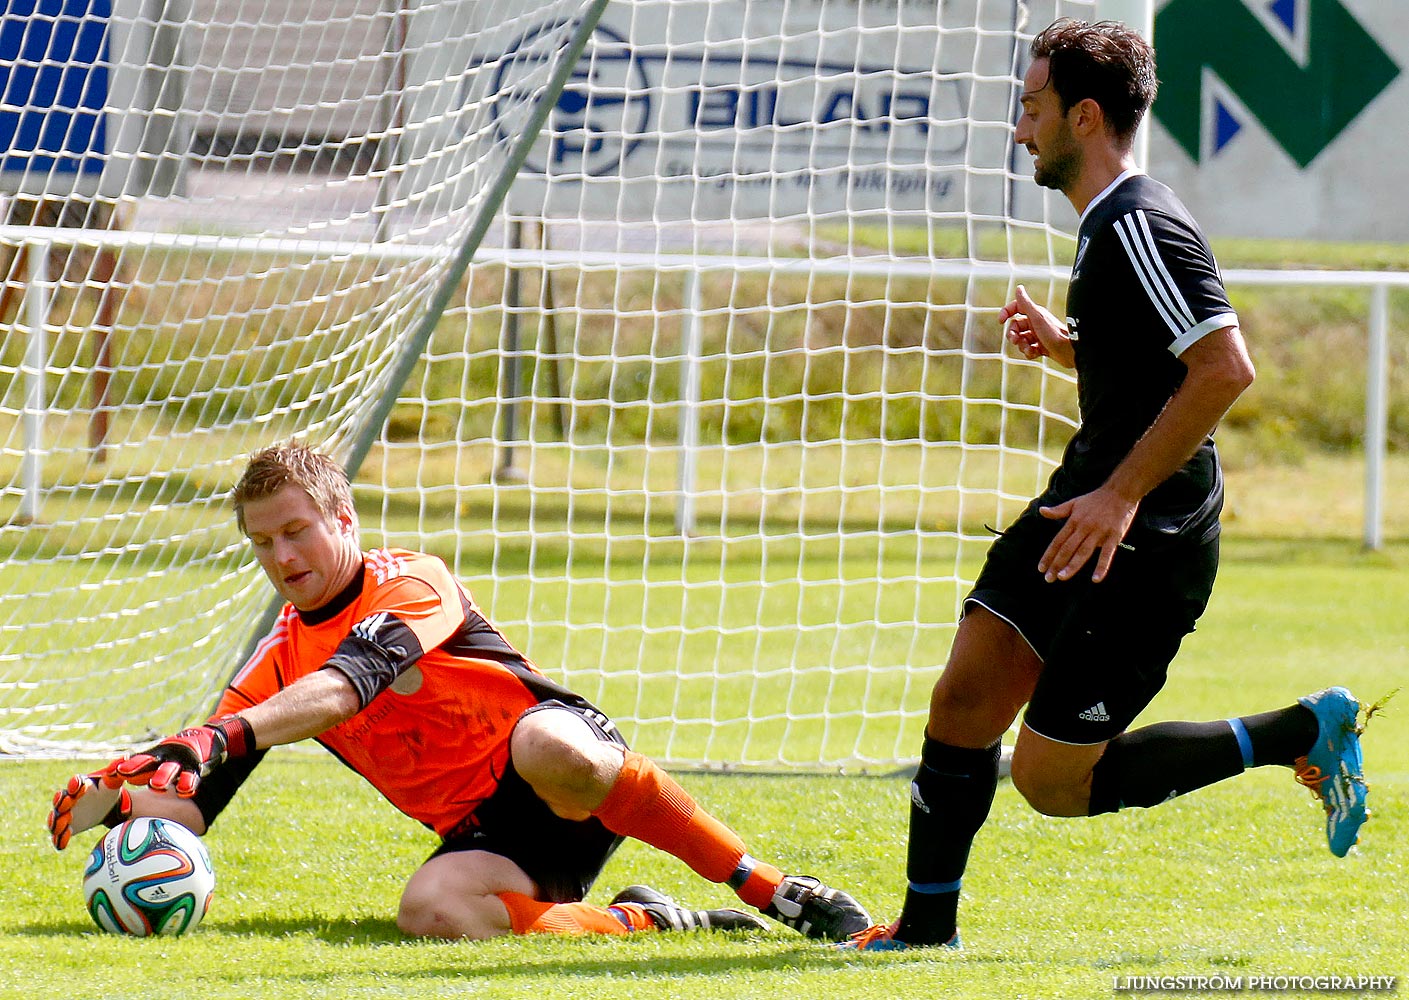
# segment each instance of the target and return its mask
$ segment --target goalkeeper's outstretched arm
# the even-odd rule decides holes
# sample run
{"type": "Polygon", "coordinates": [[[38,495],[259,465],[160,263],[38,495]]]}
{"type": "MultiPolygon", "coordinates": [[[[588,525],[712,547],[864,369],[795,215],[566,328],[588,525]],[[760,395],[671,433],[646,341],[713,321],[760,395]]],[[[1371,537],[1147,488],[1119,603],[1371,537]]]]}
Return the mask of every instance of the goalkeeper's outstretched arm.
{"type": "Polygon", "coordinates": [[[75,775],[55,794],[47,825],[55,849],[64,850],[74,835],[101,825],[113,827],[133,817],[150,816],[171,819],[199,834],[205,834],[207,823],[200,807],[193,800],[168,793],[160,793],[147,788],[130,788],[124,783],[110,784],[112,764],[98,771],[75,775]]]}
{"type": "Polygon", "coordinates": [[[134,816],[154,816],[171,819],[202,835],[267,747],[315,736],[357,712],[362,707],[355,687],[339,670],[321,670],[299,680],[271,698],[240,713],[183,731],[132,757],[118,760],[95,772],[74,775],[55,795],[47,824],[54,847],[64,850],[73,835],[103,824],[112,827],[134,816]],[[237,772],[207,795],[195,797],[203,779],[220,772],[237,772]]]}
{"type": "Polygon", "coordinates": [[[205,777],[227,762],[240,762],[263,749],[321,735],[324,731],[356,714],[363,706],[351,681],[337,669],[322,669],[303,677],[261,702],[180,732],[131,757],[112,763],[110,781],[123,781],[160,792],[172,790],[186,799],[194,795],[205,777]]]}

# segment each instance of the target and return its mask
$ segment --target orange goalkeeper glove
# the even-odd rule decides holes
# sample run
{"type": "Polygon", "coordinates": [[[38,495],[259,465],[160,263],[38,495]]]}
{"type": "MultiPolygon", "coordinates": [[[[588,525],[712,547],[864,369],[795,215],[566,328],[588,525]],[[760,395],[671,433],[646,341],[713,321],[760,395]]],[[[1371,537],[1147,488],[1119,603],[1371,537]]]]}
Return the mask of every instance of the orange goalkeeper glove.
{"type": "Polygon", "coordinates": [[[241,757],[255,751],[255,738],[250,724],[239,715],[231,715],[209,724],[189,728],[113,765],[114,776],[134,785],[147,785],[156,792],[164,792],[173,788],[180,797],[191,797],[195,792],[200,780],[227,759],[241,757]]]}
{"type": "Polygon", "coordinates": [[[53,805],[46,822],[55,849],[64,850],[74,833],[80,833],[100,824],[113,827],[129,818],[132,810],[132,797],[120,778],[116,778],[113,772],[118,762],[113,762],[102,769],[91,773],[74,775],[53,797],[53,805]]]}

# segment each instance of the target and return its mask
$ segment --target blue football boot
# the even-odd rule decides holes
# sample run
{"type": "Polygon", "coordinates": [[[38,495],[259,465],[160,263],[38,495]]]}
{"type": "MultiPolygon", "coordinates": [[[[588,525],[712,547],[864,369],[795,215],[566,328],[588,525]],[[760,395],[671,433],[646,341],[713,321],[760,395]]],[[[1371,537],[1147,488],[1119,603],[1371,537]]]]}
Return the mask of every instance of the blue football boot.
{"type": "MultiPolygon", "coordinates": [[[[837,945],[838,948],[862,951],[883,951],[906,950],[916,946],[895,938],[898,922],[890,925],[881,924],[873,925],[855,934],[849,939],[837,945]]],[[[962,950],[962,944],[957,929],[950,939],[938,946],[957,951],[962,950]]]]}
{"type": "Polygon", "coordinates": [[[1326,831],[1330,850],[1336,857],[1344,857],[1357,839],[1359,830],[1368,816],[1366,805],[1368,789],[1363,772],[1363,761],[1357,721],[1360,705],[1356,698],[1344,687],[1334,687],[1300,698],[1299,703],[1314,713],[1319,724],[1316,741],[1305,757],[1298,759],[1295,765],[1295,779],[1318,795],[1326,813],[1326,831]]]}

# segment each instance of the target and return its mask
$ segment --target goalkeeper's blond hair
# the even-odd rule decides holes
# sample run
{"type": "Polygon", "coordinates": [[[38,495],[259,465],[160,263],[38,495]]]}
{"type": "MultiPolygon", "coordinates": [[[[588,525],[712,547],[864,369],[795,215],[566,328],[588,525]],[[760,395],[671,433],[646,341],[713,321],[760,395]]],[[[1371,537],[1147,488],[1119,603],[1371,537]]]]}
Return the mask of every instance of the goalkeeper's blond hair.
{"type": "Polygon", "coordinates": [[[330,457],[314,450],[296,439],[263,449],[253,455],[231,494],[231,499],[239,529],[245,531],[244,507],[249,502],[264,499],[291,485],[302,489],[325,517],[334,518],[344,510],[355,518],[355,510],[349,481],[342,467],[330,457]]]}

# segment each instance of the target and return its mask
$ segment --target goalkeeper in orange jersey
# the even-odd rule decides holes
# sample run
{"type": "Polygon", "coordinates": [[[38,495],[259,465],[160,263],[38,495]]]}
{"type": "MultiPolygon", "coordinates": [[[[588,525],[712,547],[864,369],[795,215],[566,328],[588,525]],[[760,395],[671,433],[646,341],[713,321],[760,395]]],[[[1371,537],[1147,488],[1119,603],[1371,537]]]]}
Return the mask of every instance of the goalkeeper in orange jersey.
{"type": "Polygon", "coordinates": [[[630,886],[604,907],[581,902],[616,847],[628,835],[671,853],[708,881],[729,884],[745,903],[814,939],[841,940],[869,925],[868,914],[852,897],[809,876],[788,875],[748,854],[739,836],[698,806],[690,794],[650,759],[629,749],[610,719],[586,700],[547,678],[494,627],[439,558],[399,549],[361,550],[349,481],[331,458],[293,441],[255,454],[232,494],[236,518],[262,568],[286,603],[275,624],[225,689],[213,718],[90,774],[75,775],[55,796],[48,823],[54,846],[63,850],[74,833],[139,815],[165,816],[203,834],[271,747],[314,737],[406,814],[436,831],[442,842],[409,880],[401,897],[397,925],[410,936],[480,939],[511,933],[623,933],[659,929],[749,929],[766,926],[757,916],[736,909],[689,910],[649,887],[630,886]]]}

